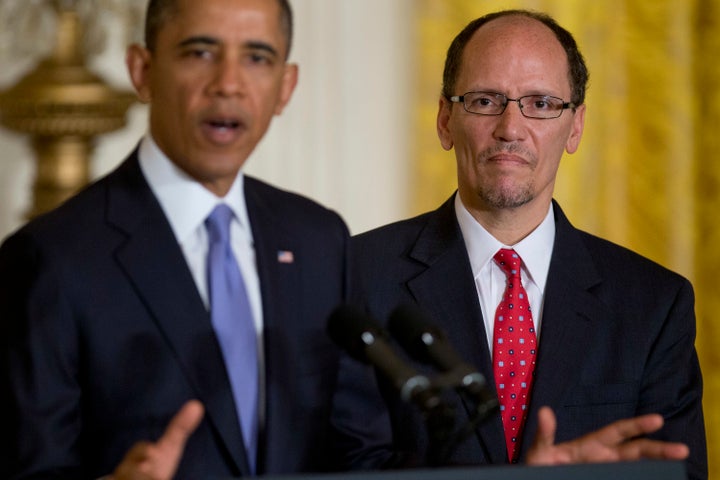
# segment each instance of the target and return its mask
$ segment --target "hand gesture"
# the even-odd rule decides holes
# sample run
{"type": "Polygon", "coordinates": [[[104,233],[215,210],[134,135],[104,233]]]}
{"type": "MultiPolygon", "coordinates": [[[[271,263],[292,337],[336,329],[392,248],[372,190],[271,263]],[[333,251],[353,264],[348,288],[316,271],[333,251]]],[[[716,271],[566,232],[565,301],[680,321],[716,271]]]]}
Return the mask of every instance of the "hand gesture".
{"type": "Polygon", "coordinates": [[[161,438],[154,443],[150,442],[138,442],[128,451],[123,460],[108,480],[170,480],[174,476],[183,453],[186,441],[198,426],[204,414],[204,409],[201,403],[195,399],[186,403],[171,420],[161,438]]]}
{"type": "Polygon", "coordinates": [[[533,465],[554,465],[576,463],[593,463],[627,461],[643,459],[657,459],[680,460],[685,459],[689,454],[689,448],[681,443],[673,443],[643,438],[643,436],[658,430],[663,426],[663,417],[657,414],[651,414],[617,421],[572,441],[555,444],[556,418],[550,407],[541,407],[538,416],[538,430],[532,446],[527,455],[527,463],[533,465]]]}

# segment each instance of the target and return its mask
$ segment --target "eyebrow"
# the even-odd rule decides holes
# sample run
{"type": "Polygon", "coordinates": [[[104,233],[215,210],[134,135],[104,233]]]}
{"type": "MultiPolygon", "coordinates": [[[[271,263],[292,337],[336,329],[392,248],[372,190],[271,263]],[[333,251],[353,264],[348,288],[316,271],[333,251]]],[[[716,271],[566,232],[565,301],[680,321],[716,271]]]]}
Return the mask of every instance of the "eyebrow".
{"type": "Polygon", "coordinates": [[[218,39],[208,36],[194,36],[186,39],[180,42],[177,46],[180,48],[196,44],[216,45],[220,43],[218,39]]]}
{"type": "MultiPolygon", "coordinates": [[[[196,36],[190,37],[182,41],[178,44],[178,48],[183,48],[189,46],[198,44],[211,45],[218,45],[222,42],[216,38],[209,36],[200,35],[196,36]]],[[[253,40],[245,42],[244,47],[251,50],[257,50],[264,51],[276,57],[279,55],[277,49],[265,42],[261,41],[251,41],[253,40]]]]}
{"type": "Polygon", "coordinates": [[[246,47],[250,49],[264,51],[276,57],[279,55],[277,50],[271,45],[265,42],[259,41],[250,41],[246,43],[246,47]]]}

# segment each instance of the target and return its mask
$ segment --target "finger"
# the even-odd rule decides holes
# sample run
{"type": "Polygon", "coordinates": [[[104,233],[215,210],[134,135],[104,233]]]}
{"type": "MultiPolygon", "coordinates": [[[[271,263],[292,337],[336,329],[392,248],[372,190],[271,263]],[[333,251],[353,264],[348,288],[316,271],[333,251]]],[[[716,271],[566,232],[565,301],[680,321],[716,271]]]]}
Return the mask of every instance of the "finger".
{"type": "Polygon", "coordinates": [[[151,443],[147,441],[141,441],[134,444],[129,451],[125,454],[124,460],[134,462],[139,462],[147,458],[148,454],[148,450],[151,445],[151,443]]]}
{"type": "Polygon", "coordinates": [[[553,411],[548,407],[540,407],[538,414],[538,427],[532,445],[528,451],[526,459],[527,463],[531,465],[550,465],[556,463],[555,455],[557,451],[554,445],[557,421],[553,411]]]}
{"type": "Polygon", "coordinates": [[[196,400],[189,400],[183,406],[171,420],[162,436],[157,442],[157,447],[170,452],[177,456],[178,460],[181,455],[187,441],[190,436],[196,429],[203,417],[204,413],[204,409],[201,403],[196,400]]]}
{"type": "Polygon", "coordinates": [[[604,445],[609,446],[618,445],[633,439],[639,436],[655,432],[661,428],[664,422],[662,416],[657,414],[650,414],[616,421],[590,434],[595,440],[604,445]]]}
{"type": "Polygon", "coordinates": [[[204,414],[204,408],[200,402],[193,400],[186,403],[170,421],[164,433],[157,443],[145,442],[139,442],[130,449],[121,463],[116,469],[111,478],[115,480],[168,479],[172,478],[178,465],[188,438],[197,427],[204,414]]]}
{"type": "Polygon", "coordinates": [[[647,439],[638,439],[626,443],[618,449],[620,460],[629,461],[643,459],[674,460],[683,460],[689,456],[689,449],[685,444],[679,443],[671,443],[647,439]]]}
{"type": "Polygon", "coordinates": [[[535,438],[534,446],[539,447],[549,447],[554,445],[555,441],[556,425],[557,425],[556,418],[552,409],[546,406],[540,408],[538,415],[538,427],[535,438]]]}
{"type": "Polygon", "coordinates": [[[135,480],[145,478],[150,466],[150,458],[152,454],[153,444],[146,441],[142,441],[133,445],[124,457],[121,463],[116,468],[112,475],[106,477],[110,480],[135,480]]]}

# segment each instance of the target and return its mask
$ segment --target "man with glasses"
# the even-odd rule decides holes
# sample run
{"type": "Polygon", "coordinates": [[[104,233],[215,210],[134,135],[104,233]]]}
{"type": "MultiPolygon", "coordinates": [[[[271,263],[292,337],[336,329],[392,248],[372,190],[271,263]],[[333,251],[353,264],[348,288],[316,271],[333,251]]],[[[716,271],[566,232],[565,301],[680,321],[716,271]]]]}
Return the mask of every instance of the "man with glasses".
{"type": "MultiPolygon", "coordinates": [[[[572,35],[546,15],[525,11],[502,11],[474,20],[453,41],[448,51],[436,127],[443,149],[456,151],[458,190],[437,210],[360,235],[353,242],[356,272],[365,291],[359,297],[374,318],[384,322],[400,304],[416,304],[443,329],[462,357],[486,377],[489,389],[499,397],[500,411],[452,448],[444,462],[453,464],[554,463],[685,457],[690,479],[708,478],[702,407],[702,380],[694,345],[695,327],[693,291],[689,281],[634,253],[574,228],[552,197],[561,155],[576,152],[583,132],[586,107],[584,100],[588,72],[572,35]],[[684,443],[689,450],[670,450],[655,440],[684,443]],[[538,446],[555,445],[540,453],[538,446]],[[647,433],[649,439],[629,439],[647,433]]],[[[339,405],[347,414],[336,423],[353,440],[340,444],[352,465],[409,463],[413,454],[425,462],[431,442],[421,414],[394,396],[391,384],[350,359],[341,370],[339,405]],[[368,388],[360,387],[364,375],[368,388]]],[[[467,405],[451,392],[447,400],[454,407],[457,425],[466,424],[470,415],[467,405]]]]}

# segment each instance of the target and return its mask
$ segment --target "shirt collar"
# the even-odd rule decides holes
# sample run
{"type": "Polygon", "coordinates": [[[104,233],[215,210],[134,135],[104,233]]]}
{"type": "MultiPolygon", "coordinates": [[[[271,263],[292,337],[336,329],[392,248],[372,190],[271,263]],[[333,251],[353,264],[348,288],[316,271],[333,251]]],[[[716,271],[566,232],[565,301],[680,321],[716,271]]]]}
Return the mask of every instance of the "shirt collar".
{"type": "Polygon", "coordinates": [[[139,148],[139,161],[141,169],[152,190],[159,202],[179,243],[184,244],[204,221],[217,204],[225,203],[232,209],[242,228],[249,233],[250,227],[244,193],[244,174],[240,171],[227,194],[221,198],[216,196],[178,167],[163,153],[148,133],[143,139],[139,148]]]}
{"type": "Polygon", "coordinates": [[[544,292],[555,236],[555,223],[552,203],[550,206],[547,215],[538,227],[522,240],[514,245],[505,245],[492,236],[480,223],[475,220],[463,204],[457,192],[455,198],[455,212],[463,237],[470,260],[473,275],[477,278],[481,270],[489,263],[500,248],[512,248],[519,254],[523,261],[524,266],[532,281],[544,292]]]}

